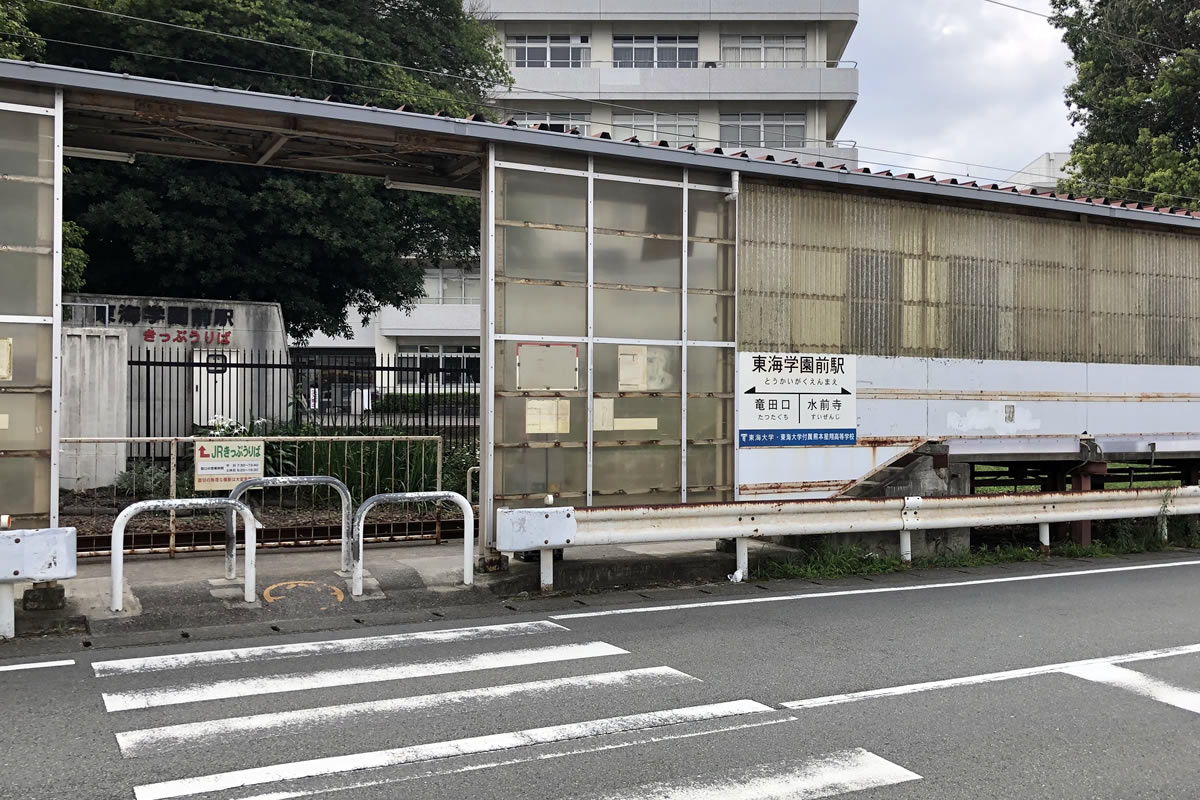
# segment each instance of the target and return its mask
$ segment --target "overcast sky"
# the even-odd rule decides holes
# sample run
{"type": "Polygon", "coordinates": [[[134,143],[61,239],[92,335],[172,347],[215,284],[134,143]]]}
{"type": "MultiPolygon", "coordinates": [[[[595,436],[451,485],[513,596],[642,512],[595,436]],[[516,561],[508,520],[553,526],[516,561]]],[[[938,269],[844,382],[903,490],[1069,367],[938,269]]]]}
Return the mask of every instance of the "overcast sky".
{"type": "MultiPolygon", "coordinates": [[[[1002,180],[1044,152],[1067,150],[1074,136],[1063,102],[1063,90],[1073,73],[1065,64],[1070,56],[1057,31],[1043,19],[976,0],[860,0],[860,20],[845,57],[859,62],[861,84],[858,104],[838,138],[858,141],[862,163],[869,166],[893,164],[946,177],[964,171],[977,178],[1002,180]],[[873,147],[954,160],[958,163],[881,153],[864,148],[873,147]]],[[[1007,0],[1035,11],[1049,12],[1049,0],[1007,0]]]]}

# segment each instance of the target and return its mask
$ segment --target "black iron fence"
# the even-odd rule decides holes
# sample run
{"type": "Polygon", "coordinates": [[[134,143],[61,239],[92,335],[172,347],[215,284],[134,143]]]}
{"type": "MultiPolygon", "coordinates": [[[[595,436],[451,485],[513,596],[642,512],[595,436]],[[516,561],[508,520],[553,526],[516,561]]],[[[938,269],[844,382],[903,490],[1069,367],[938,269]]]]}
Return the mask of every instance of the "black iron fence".
{"type": "Polygon", "coordinates": [[[198,433],[331,434],[346,432],[441,436],[449,448],[477,443],[479,419],[479,354],[345,354],[231,349],[196,351],[149,347],[133,347],[128,361],[129,435],[140,437],[190,436],[198,433]]]}

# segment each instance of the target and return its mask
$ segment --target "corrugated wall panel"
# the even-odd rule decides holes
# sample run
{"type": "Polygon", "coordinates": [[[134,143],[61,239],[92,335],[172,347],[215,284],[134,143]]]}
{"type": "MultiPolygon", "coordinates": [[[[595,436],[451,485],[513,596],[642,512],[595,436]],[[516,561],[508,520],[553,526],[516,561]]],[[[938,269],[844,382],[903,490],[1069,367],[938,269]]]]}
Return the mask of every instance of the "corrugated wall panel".
{"type": "Polygon", "coordinates": [[[1200,236],[960,208],[743,181],[740,197],[739,346],[756,350],[849,352],[856,354],[1111,363],[1200,364],[1200,236]]]}

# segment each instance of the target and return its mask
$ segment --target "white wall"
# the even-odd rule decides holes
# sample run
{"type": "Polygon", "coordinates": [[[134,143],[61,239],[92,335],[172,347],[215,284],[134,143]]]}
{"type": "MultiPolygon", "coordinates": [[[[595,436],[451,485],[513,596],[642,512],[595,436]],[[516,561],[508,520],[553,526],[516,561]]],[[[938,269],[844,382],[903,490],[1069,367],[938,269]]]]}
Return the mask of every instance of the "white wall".
{"type": "MultiPolygon", "coordinates": [[[[126,330],[115,328],[64,328],[62,335],[61,437],[123,437],[128,435],[128,357],[126,330]]],[[[127,444],[63,444],[60,459],[60,488],[70,490],[83,490],[113,485],[117,475],[126,469],[127,444]]]]}

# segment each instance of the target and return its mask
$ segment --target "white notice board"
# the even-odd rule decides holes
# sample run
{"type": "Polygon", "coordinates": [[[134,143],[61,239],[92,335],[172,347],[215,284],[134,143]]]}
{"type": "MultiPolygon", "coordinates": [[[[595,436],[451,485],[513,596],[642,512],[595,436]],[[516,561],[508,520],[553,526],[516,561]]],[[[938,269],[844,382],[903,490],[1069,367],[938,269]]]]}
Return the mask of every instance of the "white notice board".
{"type": "Polygon", "coordinates": [[[231,438],[227,439],[197,439],[195,444],[194,473],[194,488],[198,491],[229,491],[245,480],[264,476],[265,449],[263,440],[255,439],[231,438]]]}
{"type": "Polygon", "coordinates": [[[737,418],[740,448],[852,445],[857,443],[856,390],[856,365],[854,355],[833,354],[740,352],[738,356],[737,418]]]}

